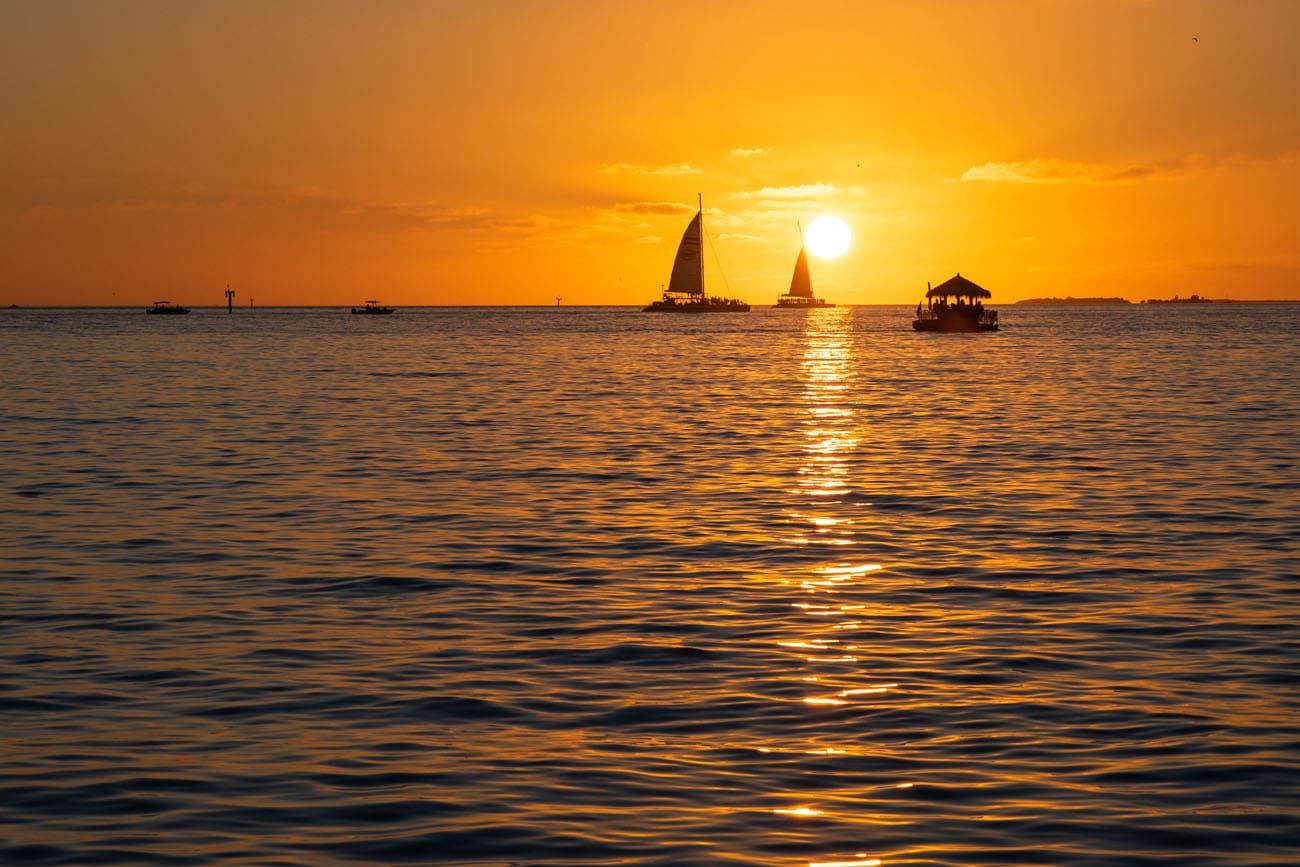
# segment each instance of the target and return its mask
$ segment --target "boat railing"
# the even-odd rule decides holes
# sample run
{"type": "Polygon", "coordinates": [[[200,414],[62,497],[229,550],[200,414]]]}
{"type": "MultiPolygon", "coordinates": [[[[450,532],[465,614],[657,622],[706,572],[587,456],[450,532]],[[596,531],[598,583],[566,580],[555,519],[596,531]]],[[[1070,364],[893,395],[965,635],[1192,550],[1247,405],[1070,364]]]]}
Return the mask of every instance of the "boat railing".
{"type": "MultiPolygon", "coordinates": [[[[951,306],[949,307],[921,308],[916,318],[920,321],[932,321],[940,319],[943,314],[954,314],[958,311],[972,311],[976,308],[951,306]]],[[[993,325],[998,323],[997,311],[980,309],[978,313],[977,322],[993,325]]]]}

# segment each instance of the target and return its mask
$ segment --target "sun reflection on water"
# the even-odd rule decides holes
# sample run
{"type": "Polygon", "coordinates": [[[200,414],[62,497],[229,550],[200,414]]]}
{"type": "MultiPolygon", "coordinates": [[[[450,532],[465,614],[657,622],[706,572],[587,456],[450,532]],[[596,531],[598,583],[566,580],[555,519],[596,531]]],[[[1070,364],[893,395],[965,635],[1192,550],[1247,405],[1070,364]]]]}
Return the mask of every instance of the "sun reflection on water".
{"type": "MultiPolygon", "coordinates": [[[[799,530],[788,542],[801,545],[853,546],[858,544],[853,509],[861,507],[851,502],[854,457],[860,444],[853,394],[854,370],[849,311],[825,310],[808,314],[802,370],[804,426],[801,463],[794,492],[801,501],[800,509],[786,513],[787,521],[799,530]]],[[[837,559],[812,568],[791,583],[803,594],[819,600],[790,603],[807,619],[797,623],[801,633],[776,642],[803,669],[799,680],[812,690],[801,698],[809,713],[834,714],[863,702],[880,701],[900,685],[859,677],[860,658],[852,653],[858,646],[842,642],[845,631],[860,627],[863,604],[841,600],[883,568],[880,564],[856,559],[837,559]]],[[[828,852],[829,860],[809,862],[815,867],[866,867],[882,863],[862,852],[848,857],[828,852]]],[[[838,757],[854,755],[851,742],[840,745],[816,742],[802,746],[801,752],[835,761],[838,757]]],[[[827,803],[775,809],[773,813],[797,818],[827,815],[827,803]]],[[[790,791],[785,797],[797,801],[799,793],[790,791]]]]}

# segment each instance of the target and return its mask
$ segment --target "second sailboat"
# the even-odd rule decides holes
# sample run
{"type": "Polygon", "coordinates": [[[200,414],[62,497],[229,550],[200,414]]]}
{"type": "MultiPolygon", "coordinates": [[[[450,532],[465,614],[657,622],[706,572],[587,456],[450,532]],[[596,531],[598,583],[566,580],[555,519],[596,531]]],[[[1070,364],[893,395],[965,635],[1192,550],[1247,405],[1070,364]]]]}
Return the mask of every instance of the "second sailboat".
{"type": "Polygon", "coordinates": [[[814,296],[805,248],[802,242],[802,229],[800,226],[801,246],[789,289],[786,294],[779,297],[775,307],[790,309],[825,308],[836,306],[814,296]]]}

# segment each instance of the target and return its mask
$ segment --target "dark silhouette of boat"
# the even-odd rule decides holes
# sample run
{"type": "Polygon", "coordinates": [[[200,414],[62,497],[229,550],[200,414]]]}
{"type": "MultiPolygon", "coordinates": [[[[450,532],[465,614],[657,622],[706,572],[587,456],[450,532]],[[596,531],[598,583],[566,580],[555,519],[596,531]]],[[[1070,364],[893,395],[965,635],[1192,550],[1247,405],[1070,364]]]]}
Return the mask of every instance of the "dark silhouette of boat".
{"type": "Polygon", "coordinates": [[[190,313],[189,309],[164,300],[156,301],[152,307],[146,308],[145,313],[151,315],[182,315],[190,313]]]}
{"type": "Polygon", "coordinates": [[[998,315],[996,311],[985,310],[980,299],[990,298],[992,293],[959,274],[931,289],[927,283],[926,304],[918,303],[913,327],[916,331],[949,333],[998,331],[998,315]]]}
{"type": "Polygon", "coordinates": [[[802,230],[800,226],[801,246],[796,262],[790,286],[786,294],[779,297],[775,307],[785,309],[829,308],[836,306],[814,296],[806,254],[802,239],[802,230]]]}
{"type": "Polygon", "coordinates": [[[375,300],[366,300],[362,308],[351,307],[351,314],[385,315],[395,313],[395,308],[382,306],[375,300]]]}
{"type": "Polygon", "coordinates": [[[668,285],[660,301],[655,301],[643,308],[642,312],[695,313],[730,312],[750,312],[750,306],[739,300],[707,296],[704,290],[702,208],[702,195],[697,213],[688,225],[679,244],[668,285]]]}

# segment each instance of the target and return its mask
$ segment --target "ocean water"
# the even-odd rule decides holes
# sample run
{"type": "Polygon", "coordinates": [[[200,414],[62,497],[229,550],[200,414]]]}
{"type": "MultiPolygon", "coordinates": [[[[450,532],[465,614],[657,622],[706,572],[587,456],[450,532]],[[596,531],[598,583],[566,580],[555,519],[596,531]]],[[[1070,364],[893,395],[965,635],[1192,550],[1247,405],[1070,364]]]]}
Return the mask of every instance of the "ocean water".
{"type": "Polygon", "coordinates": [[[914,335],[902,306],[662,318],[624,309],[406,309],[391,317],[354,317],[338,310],[199,310],[187,317],[148,317],[134,311],[2,311],[0,332],[0,863],[29,864],[869,865],[1297,865],[1300,849],[1300,304],[1002,308],[998,335],[914,335]]]}

